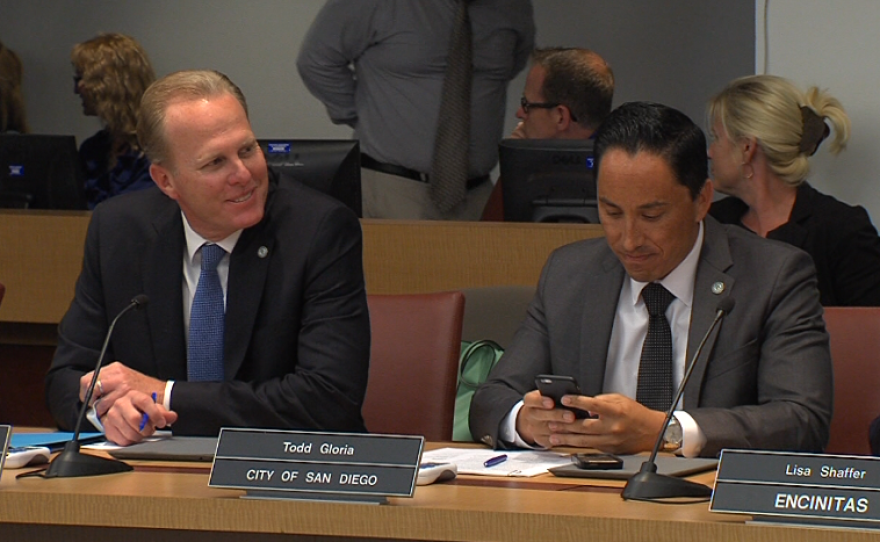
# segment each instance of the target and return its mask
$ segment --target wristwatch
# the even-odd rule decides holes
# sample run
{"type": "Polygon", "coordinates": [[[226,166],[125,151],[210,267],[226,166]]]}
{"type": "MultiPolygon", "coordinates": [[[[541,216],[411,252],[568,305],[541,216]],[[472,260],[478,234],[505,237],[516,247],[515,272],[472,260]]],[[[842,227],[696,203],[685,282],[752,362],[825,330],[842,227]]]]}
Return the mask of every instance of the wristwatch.
{"type": "Polygon", "coordinates": [[[681,448],[683,439],[683,433],[680,423],[677,418],[673,416],[667,428],[664,433],[663,438],[664,444],[663,451],[672,452],[679,450],[681,448]]]}

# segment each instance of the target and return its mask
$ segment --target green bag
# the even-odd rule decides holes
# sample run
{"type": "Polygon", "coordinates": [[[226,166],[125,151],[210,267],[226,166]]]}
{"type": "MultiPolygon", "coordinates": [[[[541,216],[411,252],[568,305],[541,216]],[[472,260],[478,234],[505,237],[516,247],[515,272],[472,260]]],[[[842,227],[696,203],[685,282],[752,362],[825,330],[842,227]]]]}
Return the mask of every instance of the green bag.
{"type": "Polygon", "coordinates": [[[469,429],[468,421],[469,411],[472,398],[478,386],[486,380],[490,372],[504,352],[502,347],[492,340],[479,340],[474,342],[462,341],[459,365],[459,371],[454,414],[453,441],[474,441],[469,429]]]}

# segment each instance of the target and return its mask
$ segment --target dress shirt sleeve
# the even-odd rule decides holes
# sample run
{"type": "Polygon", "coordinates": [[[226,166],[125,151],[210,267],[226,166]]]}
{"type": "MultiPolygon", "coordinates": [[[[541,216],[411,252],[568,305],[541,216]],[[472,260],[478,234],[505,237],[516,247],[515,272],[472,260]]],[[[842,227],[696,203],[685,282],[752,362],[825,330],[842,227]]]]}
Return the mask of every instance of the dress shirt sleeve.
{"type": "Polygon", "coordinates": [[[686,411],[675,411],[674,416],[678,421],[682,430],[682,445],[679,451],[680,455],[689,458],[698,457],[702,449],[706,442],[706,438],[696,421],[686,411]]]}
{"type": "Polygon", "coordinates": [[[373,33],[373,22],[378,2],[374,0],[330,0],[322,8],[313,22],[302,43],[297,61],[297,69],[307,89],[324,104],[333,123],[344,124],[354,127],[357,123],[357,113],[355,101],[356,76],[352,64],[371,44],[373,33]]]}

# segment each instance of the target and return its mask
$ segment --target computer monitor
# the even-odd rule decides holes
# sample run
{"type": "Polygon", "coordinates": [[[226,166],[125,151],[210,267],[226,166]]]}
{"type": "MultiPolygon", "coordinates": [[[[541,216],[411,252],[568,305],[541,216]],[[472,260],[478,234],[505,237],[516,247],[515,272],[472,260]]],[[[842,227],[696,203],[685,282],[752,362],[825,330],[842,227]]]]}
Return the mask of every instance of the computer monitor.
{"type": "Polygon", "coordinates": [[[79,158],[74,136],[25,134],[0,134],[0,208],[65,209],[87,209],[83,192],[84,175],[79,158]]]}
{"type": "Polygon", "coordinates": [[[259,143],[262,148],[268,164],[273,170],[287,175],[311,187],[334,197],[353,210],[358,217],[362,217],[362,206],[359,141],[352,140],[259,139],[259,143]]]}
{"type": "Polygon", "coordinates": [[[596,189],[593,168],[593,140],[541,139],[503,139],[499,146],[500,164],[500,176],[503,186],[504,221],[525,222],[558,222],[599,223],[596,201],[596,189]]]}

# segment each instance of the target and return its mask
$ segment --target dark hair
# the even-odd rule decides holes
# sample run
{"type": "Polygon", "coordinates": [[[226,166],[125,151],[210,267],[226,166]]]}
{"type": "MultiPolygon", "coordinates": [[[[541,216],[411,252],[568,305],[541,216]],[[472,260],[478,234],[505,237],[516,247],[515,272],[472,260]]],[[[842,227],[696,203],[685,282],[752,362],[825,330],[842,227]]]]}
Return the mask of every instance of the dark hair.
{"type": "Polygon", "coordinates": [[[546,72],[542,90],[544,102],[562,104],[569,108],[577,123],[585,128],[596,129],[611,111],[614,88],[614,79],[612,70],[602,57],[588,49],[556,47],[536,50],[532,57],[534,62],[544,68],[546,72]]]}
{"type": "Polygon", "coordinates": [[[632,155],[644,151],[664,158],[681,184],[687,187],[696,200],[708,177],[707,145],[704,133],[693,121],[682,112],[661,104],[646,102],[630,102],[620,106],[610,114],[597,132],[594,151],[595,157],[595,168],[598,173],[603,154],[610,149],[621,149],[632,155]]]}

